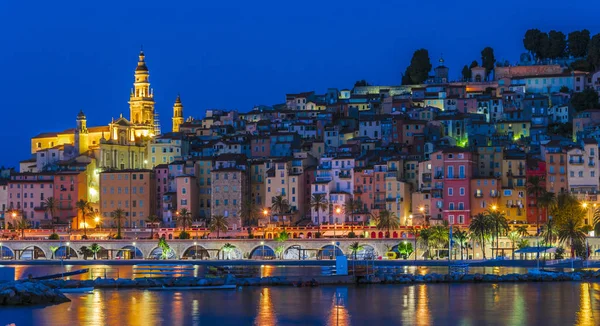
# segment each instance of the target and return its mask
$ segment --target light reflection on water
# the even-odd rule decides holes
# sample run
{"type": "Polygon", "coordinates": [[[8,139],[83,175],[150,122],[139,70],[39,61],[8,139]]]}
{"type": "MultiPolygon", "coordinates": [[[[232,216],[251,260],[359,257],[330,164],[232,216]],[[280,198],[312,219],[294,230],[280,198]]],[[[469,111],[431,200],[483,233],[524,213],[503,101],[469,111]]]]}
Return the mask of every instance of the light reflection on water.
{"type": "Polygon", "coordinates": [[[600,324],[600,287],[597,283],[559,283],[438,284],[321,287],[313,288],[271,287],[247,287],[232,291],[187,291],[155,292],[144,290],[96,290],[91,295],[69,295],[73,302],[42,308],[21,307],[13,308],[0,308],[0,326],[13,322],[19,325],[73,325],[77,324],[94,325],[261,325],[377,325],[531,325],[535,324],[592,326],[600,324]]]}
{"type": "MultiPolygon", "coordinates": [[[[134,278],[132,265],[63,265],[12,265],[15,269],[15,279],[26,279],[29,275],[35,277],[64,272],[74,271],[82,269],[90,269],[94,274],[94,278],[105,275],[110,278],[134,278]]],[[[329,269],[322,266],[277,266],[265,264],[248,268],[248,271],[254,270],[256,275],[248,275],[255,277],[284,276],[311,276],[328,274],[329,269]]],[[[404,273],[420,275],[424,275],[430,273],[435,273],[444,274],[448,273],[448,268],[439,266],[403,266],[399,267],[375,267],[385,271],[389,271],[395,273],[404,273]]],[[[470,267],[469,273],[495,274],[500,275],[514,273],[526,273],[528,269],[517,267],[470,267]]],[[[194,265],[193,276],[202,277],[206,274],[207,266],[203,265],[194,265]]],[[[67,277],[65,279],[90,279],[90,274],[84,274],[67,277]]]]}

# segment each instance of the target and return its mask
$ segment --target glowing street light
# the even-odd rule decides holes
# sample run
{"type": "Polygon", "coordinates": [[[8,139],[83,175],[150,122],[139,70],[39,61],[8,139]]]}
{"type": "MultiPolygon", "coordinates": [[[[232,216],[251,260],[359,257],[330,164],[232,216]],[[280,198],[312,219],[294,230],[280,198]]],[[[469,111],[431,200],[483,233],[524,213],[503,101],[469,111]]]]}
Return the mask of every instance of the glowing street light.
{"type": "Polygon", "coordinates": [[[496,211],[498,207],[496,206],[498,205],[492,205],[491,208],[493,211],[496,211]]]}
{"type": "Polygon", "coordinates": [[[424,213],[425,209],[422,205],[419,209],[420,212],[423,213],[424,213]]]}
{"type": "Polygon", "coordinates": [[[135,259],[137,255],[135,254],[137,253],[136,242],[134,242],[132,243],[134,248],[133,257],[135,259]]]}

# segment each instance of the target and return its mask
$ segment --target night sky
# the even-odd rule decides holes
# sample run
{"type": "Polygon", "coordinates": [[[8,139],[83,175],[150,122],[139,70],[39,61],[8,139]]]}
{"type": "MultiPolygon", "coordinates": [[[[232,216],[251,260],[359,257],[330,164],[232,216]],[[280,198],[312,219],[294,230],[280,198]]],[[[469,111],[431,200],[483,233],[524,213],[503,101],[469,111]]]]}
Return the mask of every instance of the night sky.
{"type": "Polygon", "coordinates": [[[329,87],[351,88],[356,80],[365,79],[374,84],[398,84],[414,50],[423,47],[428,49],[434,67],[442,52],[452,79],[458,78],[463,65],[479,59],[482,47],[493,46],[497,58],[516,62],[523,49],[522,38],[526,29],[534,27],[546,31],[553,29],[565,32],[587,28],[594,34],[599,32],[600,1],[460,1],[337,1],[166,1],[162,0],[126,1],[31,1],[1,0],[0,5],[0,91],[3,116],[0,122],[3,155],[0,165],[15,165],[18,161],[29,158],[30,138],[42,131],[57,131],[74,127],[76,114],[81,108],[87,114],[88,126],[104,125],[121,113],[128,117],[128,100],[138,53],[143,44],[163,132],[171,130],[172,103],[180,92],[185,107],[183,115],[201,118],[207,108],[250,110],[253,105],[283,103],[286,93],[314,90],[321,93],[329,87]]]}

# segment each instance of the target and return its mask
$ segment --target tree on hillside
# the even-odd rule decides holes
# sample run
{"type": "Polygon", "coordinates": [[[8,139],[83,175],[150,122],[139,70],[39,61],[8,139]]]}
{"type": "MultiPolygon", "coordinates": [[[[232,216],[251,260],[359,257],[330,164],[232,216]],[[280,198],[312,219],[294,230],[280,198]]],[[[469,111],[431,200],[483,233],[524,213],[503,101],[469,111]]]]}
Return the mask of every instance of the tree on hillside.
{"type": "Polygon", "coordinates": [[[370,86],[370,85],[367,81],[363,79],[363,80],[356,81],[354,85],[355,88],[358,87],[370,86]]]}
{"type": "Polygon", "coordinates": [[[420,49],[415,51],[412,57],[410,65],[408,66],[405,74],[410,78],[411,84],[419,84],[423,83],[427,79],[432,68],[428,52],[428,50],[424,49],[420,49]]]}
{"type": "Polygon", "coordinates": [[[595,90],[590,88],[586,88],[581,92],[573,94],[571,98],[571,103],[577,112],[589,109],[597,108],[599,99],[598,94],[595,90]]]}
{"type": "Polygon", "coordinates": [[[574,31],[568,34],[568,54],[573,57],[577,58],[581,57],[585,57],[587,54],[587,50],[590,39],[590,32],[585,29],[581,31],[574,31]]]}
{"type": "Polygon", "coordinates": [[[486,70],[486,79],[490,74],[494,67],[496,60],[495,58],[493,49],[490,47],[485,47],[481,52],[482,64],[482,68],[483,66],[486,70]]]}
{"type": "Polygon", "coordinates": [[[591,39],[588,45],[588,52],[587,59],[590,64],[596,69],[600,69],[600,34],[595,34],[591,39]]]}
{"type": "Polygon", "coordinates": [[[405,71],[402,75],[401,84],[404,85],[410,85],[412,84],[412,80],[410,79],[409,72],[409,68],[407,67],[405,71]]]}
{"type": "Polygon", "coordinates": [[[472,61],[472,62],[469,67],[471,69],[475,67],[478,67],[479,65],[477,61],[476,60],[472,61]]]}
{"type": "Polygon", "coordinates": [[[465,65],[462,70],[462,76],[464,81],[467,81],[471,79],[472,77],[472,73],[470,68],[466,65],[465,65]]]}
{"type": "Polygon", "coordinates": [[[541,49],[540,40],[542,38],[541,34],[544,34],[538,29],[531,29],[527,30],[524,36],[523,42],[525,49],[529,51],[532,54],[537,57],[541,51],[539,50],[541,49]]]}
{"type": "Polygon", "coordinates": [[[570,69],[573,71],[577,71],[592,72],[593,68],[589,61],[585,59],[580,59],[575,61],[570,64],[570,69]]]}
{"type": "Polygon", "coordinates": [[[566,48],[567,44],[566,37],[564,33],[559,31],[551,30],[548,34],[549,42],[548,57],[553,59],[560,58],[564,57],[566,53],[566,48]]]}

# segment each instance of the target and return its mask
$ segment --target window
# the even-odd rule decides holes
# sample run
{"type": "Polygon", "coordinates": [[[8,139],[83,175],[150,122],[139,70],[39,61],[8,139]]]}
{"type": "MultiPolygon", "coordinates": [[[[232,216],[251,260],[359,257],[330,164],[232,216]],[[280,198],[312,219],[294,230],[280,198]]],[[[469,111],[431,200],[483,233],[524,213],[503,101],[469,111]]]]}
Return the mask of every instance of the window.
{"type": "Polygon", "coordinates": [[[583,171],[579,171],[578,174],[579,177],[583,177],[583,171]]]}
{"type": "Polygon", "coordinates": [[[464,196],[465,194],[465,188],[463,187],[462,186],[459,190],[460,196],[464,196]]]}
{"type": "Polygon", "coordinates": [[[186,189],[184,186],[182,189],[182,194],[186,194],[186,189]]]}
{"type": "Polygon", "coordinates": [[[448,196],[453,196],[453,188],[448,188],[448,196]]]}
{"type": "Polygon", "coordinates": [[[449,224],[454,224],[454,215],[449,215],[448,218],[449,224]]]}
{"type": "Polygon", "coordinates": [[[452,203],[449,203],[448,209],[450,210],[454,210],[455,208],[455,207],[454,203],[450,202],[452,203]]]}
{"type": "Polygon", "coordinates": [[[464,224],[464,215],[459,215],[458,218],[458,224],[464,224]]]}

